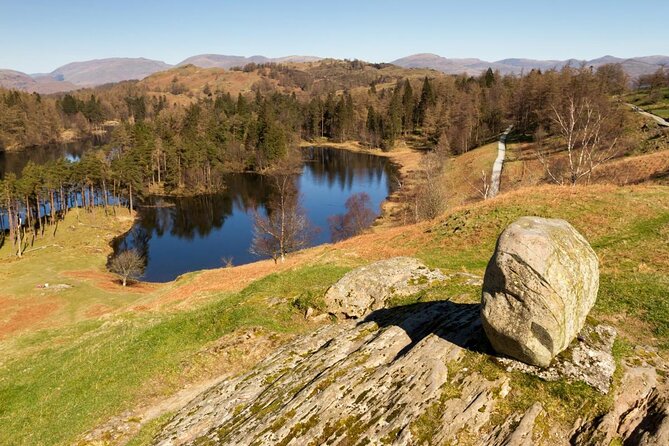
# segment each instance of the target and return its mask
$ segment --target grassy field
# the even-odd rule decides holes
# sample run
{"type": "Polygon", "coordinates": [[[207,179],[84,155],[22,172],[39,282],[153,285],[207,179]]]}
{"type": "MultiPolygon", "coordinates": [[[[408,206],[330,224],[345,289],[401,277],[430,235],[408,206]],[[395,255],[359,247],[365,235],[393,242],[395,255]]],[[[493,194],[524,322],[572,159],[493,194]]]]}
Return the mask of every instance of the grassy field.
{"type": "MultiPolygon", "coordinates": [[[[235,373],[249,367],[273,346],[312,326],[292,302],[305,293],[322,294],[325,288],[346,272],[348,268],[331,264],[307,266],[280,274],[270,274],[237,293],[218,293],[209,301],[185,311],[164,308],[152,311],[141,311],[138,303],[158,299],[170,290],[189,285],[187,280],[162,286],[123,289],[104,273],[105,250],[99,245],[87,252],[88,242],[76,243],[80,237],[98,239],[88,222],[80,228],[74,223],[76,211],[64,222],[76,228],[53,239],[59,244],[74,243],[78,248],[52,253],[47,249],[30,252],[21,260],[5,261],[0,272],[11,280],[2,292],[16,300],[59,301],[59,307],[54,314],[43,314],[42,323],[55,328],[41,329],[33,325],[7,334],[1,341],[0,382],[0,444],[70,444],[81,434],[137,402],[160,398],[182,388],[185,383],[211,375],[235,373]],[[69,283],[72,287],[56,294],[35,293],[33,283],[69,283]],[[218,347],[228,334],[249,331],[252,343],[235,342],[223,351],[218,347]],[[101,303],[118,309],[97,318],[87,311],[101,303]],[[72,279],[93,275],[97,281],[72,279]]],[[[99,231],[111,230],[122,222],[109,218],[110,226],[97,226],[99,231]]],[[[92,216],[79,214],[79,219],[89,221],[92,216]]],[[[95,219],[102,225],[104,221],[99,214],[95,219]]]]}
{"type": "Polygon", "coordinates": [[[653,92],[645,91],[633,92],[625,95],[623,99],[627,102],[634,104],[649,112],[664,118],[665,119],[669,119],[669,87],[665,87],[653,92]]]}
{"type": "MultiPolygon", "coordinates": [[[[1,304],[0,325],[0,444],[35,445],[85,443],[81,435],[115,417],[142,406],[153,406],[186,387],[217,377],[234,375],[247,370],[277,346],[318,325],[304,318],[301,302],[322,296],[327,287],[356,265],[396,255],[413,255],[446,272],[465,271],[482,275],[498,235],[505,226],[524,214],[568,219],[591,242],[601,261],[601,284],[599,298],[590,319],[615,325],[621,336],[616,348],[620,358],[634,353],[628,346],[642,344],[657,348],[666,359],[669,344],[669,186],[611,186],[565,187],[544,186],[515,190],[493,200],[454,207],[440,219],[415,225],[386,229],[331,245],[320,246],[290,257],[283,266],[265,262],[186,275],[173,283],[122,288],[104,268],[110,238],[129,227],[129,217],[111,218],[74,211],[61,224],[55,238],[45,235],[22,260],[10,259],[7,245],[0,250],[1,304]],[[72,286],[57,293],[37,286],[47,282],[72,286]]],[[[551,384],[520,376],[514,378],[515,390],[506,410],[524,406],[536,395],[541,395],[547,407],[559,407],[565,420],[586,404],[592,412],[606,403],[581,385],[551,384]]],[[[454,299],[475,303],[480,297],[480,288],[455,282],[414,296],[413,300],[454,299]]],[[[145,444],[170,415],[167,409],[159,417],[131,431],[134,445],[145,444]]],[[[471,153],[465,173],[488,162],[495,152],[490,146],[471,153]]],[[[470,364],[494,374],[501,371],[485,357],[469,357],[470,364]]]]}

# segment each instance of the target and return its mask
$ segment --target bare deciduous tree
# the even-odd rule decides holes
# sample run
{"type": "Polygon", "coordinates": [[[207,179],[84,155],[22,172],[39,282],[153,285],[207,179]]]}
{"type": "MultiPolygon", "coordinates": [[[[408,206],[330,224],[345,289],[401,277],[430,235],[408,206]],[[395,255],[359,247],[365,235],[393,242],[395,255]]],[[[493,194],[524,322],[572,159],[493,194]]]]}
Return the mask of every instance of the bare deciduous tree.
{"type": "Polygon", "coordinates": [[[270,256],[276,263],[280,258],[283,262],[287,254],[308,246],[314,232],[304,210],[300,204],[300,197],[294,181],[294,176],[285,174],[271,175],[275,188],[274,193],[267,207],[267,215],[263,215],[255,209],[254,214],[254,233],[250,252],[259,256],[270,256]]]}
{"type": "Polygon", "coordinates": [[[136,280],[143,275],[145,268],[145,260],[136,250],[125,250],[114,256],[111,261],[110,265],[110,269],[113,273],[117,274],[122,281],[124,288],[127,284],[128,280],[136,280]]]}
{"type": "Polygon", "coordinates": [[[470,182],[472,186],[481,196],[485,200],[489,198],[490,192],[490,182],[487,175],[486,171],[482,170],[480,176],[478,180],[480,181],[480,186],[474,183],[470,182]]]}
{"type": "Polygon", "coordinates": [[[347,200],[345,204],[347,211],[345,214],[334,215],[328,218],[328,222],[330,226],[333,241],[339,241],[359,234],[374,223],[376,216],[371,207],[371,200],[369,195],[364,192],[351,195],[347,200]]]}
{"type": "Polygon", "coordinates": [[[445,193],[441,179],[439,178],[443,167],[441,159],[435,152],[427,154],[421,158],[422,178],[415,190],[414,205],[414,212],[416,221],[432,219],[438,216],[445,211],[446,207],[445,193]]]}
{"type": "Polygon", "coordinates": [[[586,97],[576,97],[571,95],[559,104],[553,104],[550,109],[550,117],[556,133],[561,138],[562,148],[566,153],[566,175],[558,170],[559,163],[554,156],[549,156],[549,152],[543,144],[537,144],[537,154],[551,180],[559,184],[567,183],[573,185],[577,184],[582,178],[589,178],[593,170],[616,155],[619,145],[622,128],[620,116],[614,106],[605,99],[601,99],[586,97]]]}

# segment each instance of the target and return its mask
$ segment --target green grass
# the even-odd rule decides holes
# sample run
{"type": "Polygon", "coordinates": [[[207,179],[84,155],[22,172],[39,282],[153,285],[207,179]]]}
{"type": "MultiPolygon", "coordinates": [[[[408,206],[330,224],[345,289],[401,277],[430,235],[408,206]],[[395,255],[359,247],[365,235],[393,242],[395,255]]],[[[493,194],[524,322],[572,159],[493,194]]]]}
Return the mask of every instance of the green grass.
{"type": "Polygon", "coordinates": [[[669,120],[669,108],[659,108],[657,109],[653,109],[652,112],[653,113],[665,119],[669,120]]]}
{"type": "Polygon", "coordinates": [[[162,427],[167,423],[174,414],[172,413],[166,413],[146,423],[140,430],[125,446],[149,446],[154,438],[159,432],[162,427]]]}
{"type": "MultiPolygon", "coordinates": [[[[199,355],[221,337],[246,328],[260,328],[269,334],[292,335],[313,328],[302,316],[306,304],[317,304],[327,288],[351,268],[343,265],[344,259],[333,263],[305,266],[259,279],[240,292],[214,295],[198,308],[168,312],[126,312],[104,320],[94,319],[14,337],[9,344],[1,344],[0,374],[0,444],[23,445],[70,444],[83,433],[124,410],[131,409],[148,394],[170,394],[178,388],[184,367],[197,367],[199,355]]],[[[591,318],[615,324],[622,335],[618,347],[645,343],[669,350],[669,243],[669,187],[614,188],[600,186],[588,188],[541,188],[512,194],[456,212],[434,222],[426,231],[423,227],[409,228],[392,242],[416,249],[418,258],[449,273],[466,270],[482,276],[498,236],[505,226],[524,214],[568,219],[591,243],[601,261],[600,294],[591,318]]],[[[512,397],[496,412],[498,417],[529,406],[539,395],[546,407],[565,415],[583,409],[597,415],[608,403],[580,384],[548,383],[514,374],[512,397]]],[[[392,303],[398,305],[421,301],[456,298],[471,302],[480,299],[480,288],[466,284],[460,278],[433,286],[416,295],[392,303]]],[[[479,372],[492,379],[502,371],[480,355],[468,359],[479,372]]],[[[162,425],[164,418],[146,425],[133,441],[143,445],[162,425]]],[[[88,289],[83,287],[70,298],[83,300],[88,289]]],[[[618,359],[633,353],[630,348],[618,349],[618,359]]],[[[131,299],[120,292],[109,299],[131,299]]],[[[22,285],[14,284],[12,290],[18,292],[22,285]]]]}
{"type": "Polygon", "coordinates": [[[631,103],[640,107],[644,110],[662,117],[669,120],[669,87],[665,87],[652,92],[647,90],[634,92],[625,95],[623,99],[627,102],[631,103]]]}
{"type": "Polygon", "coordinates": [[[109,245],[113,237],[129,229],[132,223],[130,216],[126,211],[119,211],[119,218],[105,217],[103,209],[97,209],[92,214],[80,209],[74,209],[68,213],[65,220],[59,222],[54,236],[53,228],[47,228],[44,235],[32,240],[32,236],[27,237],[31,242],[22,259],[13,256],[11,243],[4,244],[0,250],[0,276],[2,280],[0,291],[0,298],[5,296],[38,298],[34,303],[56,303],[57,307],[44,326],[55,326],[75,323],[85,318],[86,312],[94,306],[104,306],[111,309],[122,308],[141,298],[139,294],[95,287],[91,281],[77,278],[65,273],[71,271],[97,273],[105,270],[106,255],[112,251],[109,245]],[[35,288],[46,283],[71,285],[71,288],[56,292],[35,288]]]}
{"type": "MultiPolygon", "coordinates": [[[[204,347],[224,335],[245,327],[261,327],[273,333],[299,333],[307,327],[307,323],[288,302],[269,307],[265,298],[272,296],[289,298],[309,290],[317,292],[341,277],[348,269],[330,265],[306,267],[280,274],[274,274],[255,282],[240,293],[219,296],[214,302],[195,310],[176,314],[142,316],[130,314],[118,318],[108,325],[86,323],[75,338],[65,334],[69,342],[42,350],[37,354],[6,361],[0,369],[0,444],[66,444],[72,442],[76,436],[129,406],[147,391],[145,386],[158,376],[164,382],[177,381],[185,363],[204,347]]],[[[35,342],[40,335],[32,335],[27,343],[35,342]]],[[[53,331],[48,337],[58,336],[53,331]]],[[[168,387],[164,391],[175,390],[168,387]]]]}
{"type": "Polygon", "coordinates": [[[474,211],[465,210],[451,215],[430,231],[433,242],[419,250],[419,257],[431,266],[448,271],[466,270],[482,275],[492,252],[497,236],[511,222],[524,214],[567,219],[589,240],[600,259],[600,289],[593,316],[598,317],[627,316],[640,320],[645,329],[636,333],[631,330],[628,334],[642,341],[650,335],[658,338],[658,346],[667,349],[669,344],[669,278],[669,191],[665,186],[634,190],[621,189],[584,194],[557,200],[549,195],[540,194],[525,196],[494,206],[484,206],[474,211]]]}

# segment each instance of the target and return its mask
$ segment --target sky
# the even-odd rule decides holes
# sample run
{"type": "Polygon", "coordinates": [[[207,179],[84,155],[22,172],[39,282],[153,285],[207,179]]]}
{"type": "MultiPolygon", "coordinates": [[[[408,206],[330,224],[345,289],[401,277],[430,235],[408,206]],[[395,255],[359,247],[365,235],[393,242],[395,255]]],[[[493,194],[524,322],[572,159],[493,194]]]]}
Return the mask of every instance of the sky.
{"type": "Polygon", "coordinates": [[[598,0],[454,1],[334,0],[324,1],[186,0],[0,0],[0,67],[31,73],[49,72],[68,62],[110,57],[144,57],[174,64],[192,55],[207,53],[249,56],[258,54],[271,57],[299,54],[387,62],[415,53],[432,53],[455,58],[475,57],[490,61],[513,57],[544,59],[591,59],[608,54],[625,57],[661,54],[669,55],[669,0],[598,0]]]}

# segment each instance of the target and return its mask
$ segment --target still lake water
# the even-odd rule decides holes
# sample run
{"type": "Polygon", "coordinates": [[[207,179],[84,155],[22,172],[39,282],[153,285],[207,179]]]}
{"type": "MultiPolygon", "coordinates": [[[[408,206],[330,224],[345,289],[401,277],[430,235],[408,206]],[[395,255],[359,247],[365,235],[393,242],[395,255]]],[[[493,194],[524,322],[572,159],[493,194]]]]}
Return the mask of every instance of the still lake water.
{"type": "Polygon", "coordinates": [[[79,161],[84,152],[103,143],[103,138],[98,137],[89,140],[35,147],[26,149],[19,152],[6,152],[0,151],[0,180],[8,173],[13,173],[20,177],[21,171],[30,160],[39,165],[65,158],[73,163],[79,161]]]}
{"type": "MultiPolygon", "coordinates": [[[[253,233],[253,210],[256,206],[263,213],[272,192],[272,185],[269,179],[259,174],[225,174],[225,191],[217,194],[188,197],[147,197],[138,209],[138,219],[131,231],[112,242],[115,252],[136,247],[146,258],[147,266],[142,280],[154,282],[170,281],[187,272],[224,266],[224,258],[231,259],[235,266],[261,259],[249,252],[253,233]]],[[[330,242],[332,238],[327,217],[346,212],[345,202],[353,194],[365,192],[369,195],[373,210],[378,216],[382,202],[392,191],[392,176],[396,174],[395,168],[386,158],[336,149],[315,147],[304,149],[304,164],[296,181],[301,197],[301,204],[317,231],[312,240],[312,245],[330,242]]],[[[0,153],[0,180],[8,172],[20,173],[30,159],[38,165],[61,157],[76,163],[86,150],[97,145],[100,141],[89,141],[35,148],[18,153],[0,153]]]]}
{"type": "MultiPolygon", "coordinates": [[[[222,267],[224,258],[231,258],[234,265],[249,263],[260,259],[249,252],[253,233],[253,210],[256,205],[263,211],[272,191],[271,182],[264,176],[253,174],[227,174],[225,178],[226,190],[222,193],[181,198],[165,197],[150,197],[138,211],[138,220],[130,232],[113,242],[115,251],[136,248],[146,256],[147,266],[142,280],[153,282],[171,281],[185,272],[222,267]]],[[[372,155],[327,148],[306,148],[304,165],[296,181],[301,195],[301,203],[311,223],[318,231],[313,238],[312,245],[330,242],[331,238],[328,217],[346,212],[345,202],[353,194],[365,192],[370,196],[372,209],[379,215],[381,202],[392,192],[392,178],[396,169],[387,159],[372,155]]]]}

